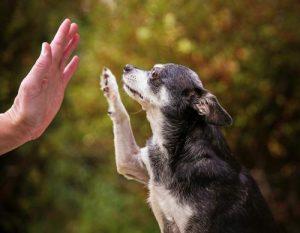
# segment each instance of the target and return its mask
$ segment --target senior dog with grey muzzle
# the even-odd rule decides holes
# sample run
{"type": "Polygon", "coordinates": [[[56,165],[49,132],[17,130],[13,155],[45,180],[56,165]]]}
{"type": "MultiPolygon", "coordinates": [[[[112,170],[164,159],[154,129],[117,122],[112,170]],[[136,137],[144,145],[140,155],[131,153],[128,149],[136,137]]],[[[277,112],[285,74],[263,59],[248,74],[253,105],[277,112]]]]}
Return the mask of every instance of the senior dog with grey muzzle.
{"type": "Polygon", "coordinates": [[[126,65],[123,74],[123,86],[127,94],[139,103],[146,112],[153,134],[145,147],[141,148],[136,144],[130,124],[129,116],[121,100],[116,79],[109,69],[104,68],[101,81],[101,86],[109,105],[109,114],[113,122],[114,137],[117,171],[126,177],[146,184],[149,190],[149,201],[154,214],[158,222],[161,232],[168,233],[272,233],[276,232],[274,221],[269,209],[254,180],[246,169],[240,165],[231,153],[219,127],[232,124],[232,118],[220,104],[215,96],[205,89],[197,74],[188,68],[180,65],[172,64],[164,65],[156,65],[149,71],[138,69],[131,65],[126,65]]]}

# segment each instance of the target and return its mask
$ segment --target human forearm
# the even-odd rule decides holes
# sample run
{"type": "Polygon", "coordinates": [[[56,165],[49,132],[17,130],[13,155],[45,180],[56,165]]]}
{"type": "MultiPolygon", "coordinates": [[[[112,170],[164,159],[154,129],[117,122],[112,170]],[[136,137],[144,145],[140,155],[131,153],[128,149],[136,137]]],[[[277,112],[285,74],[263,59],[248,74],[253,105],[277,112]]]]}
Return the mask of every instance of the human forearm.
{"type": "Polygon", "coordinates": [[[22,125],[21,121],[17,120],[13,120],[8,110],[8,112],[1,114],[0,115],[0,155],[2,155],[7,152],[12,150],[29,141],[30,137],[29,138],[29,133],[22,125]]]}

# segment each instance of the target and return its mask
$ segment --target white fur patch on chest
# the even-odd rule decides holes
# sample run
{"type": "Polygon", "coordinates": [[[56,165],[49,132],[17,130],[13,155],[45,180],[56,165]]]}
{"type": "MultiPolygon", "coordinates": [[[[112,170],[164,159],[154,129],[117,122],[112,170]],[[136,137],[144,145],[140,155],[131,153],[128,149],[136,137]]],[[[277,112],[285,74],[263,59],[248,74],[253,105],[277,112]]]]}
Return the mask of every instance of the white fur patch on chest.
{"type": "MultiPolygon", "coordinates": [[[[181,204],[176,197],[171,194],[163,185],[159,185],[154,182],[153,172],[150,164],[149,157],[149,152],[147,147],[141,148],[141,156],[142,160],[145,165],[148,172],[150,178],[148,186],[149,192],[149,201],[152,208],[154,212],[157,211],[161,212],[162,214],[168,221],[173,222],[178,226],[180,232],[184,232],[186,225],[190,218],[193,214],[193,210],[190,206],[181,204]]],[[[156,213],[155,216],[161,215],[160,213],[156,213]]]]}
{"type": "Polygon", "coordinates": [[[141,149],[141,157],[142,161],[146,167],[147,170],[149,175],[150,179],[151,180],[153,176],[153,172],[152,172],[150,163],[149,158],[149,154],[148,147],[145,147],[141,149]]]}
{"type": "Polygon", "coordinates": [[[153,134],[152,139],[152,143],[158,145],[162,151],[162,153],[167,153],[164,151],[164,147],[163,145],[165,140],[164,139],[162,131],[163,126],[164,122],[164,117],[160,109],[154,108],[149,108],[147,111],[147,118],[150,124],[152,131],[153,134]]]}
{"type": "Polygon", "coordinates": [[[184,232],[184,230],[188,221],[193,214],[193,212],[190,206],[179,203],[178,199],[174,196],[162,185],[159,185],[153,184],[151,180],[149,184],[150,196],[153,198],[149,198],[149,200],[153,199],[157,201],[157,204],[161,210],[166,219],[171,222],[175,222],[181,232],[184,232]]]}

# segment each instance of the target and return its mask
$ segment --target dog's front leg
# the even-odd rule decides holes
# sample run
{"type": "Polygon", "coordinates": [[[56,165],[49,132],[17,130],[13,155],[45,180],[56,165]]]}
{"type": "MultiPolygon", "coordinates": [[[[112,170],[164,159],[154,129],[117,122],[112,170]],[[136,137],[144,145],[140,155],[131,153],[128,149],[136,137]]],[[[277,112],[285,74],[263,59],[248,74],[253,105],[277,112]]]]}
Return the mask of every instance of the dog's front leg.
{"type": "Polygon", "coordinates": [[[143,183],[148,183],[148,174],[146,169],[142,161],[141,156],[141,150],[136,143],[131,127],[130,122],[129,116],[122,102],[119,94],[118,87],[116,80],[114,76],[108,68],[104,68],[102,74],[100,84],[106,98],[108,102],[109,108],[108,112],[113,124],[114,140],[116,160],[117,171],[121,174],[128,178],[134,179],[139,181],[143,183]]]}

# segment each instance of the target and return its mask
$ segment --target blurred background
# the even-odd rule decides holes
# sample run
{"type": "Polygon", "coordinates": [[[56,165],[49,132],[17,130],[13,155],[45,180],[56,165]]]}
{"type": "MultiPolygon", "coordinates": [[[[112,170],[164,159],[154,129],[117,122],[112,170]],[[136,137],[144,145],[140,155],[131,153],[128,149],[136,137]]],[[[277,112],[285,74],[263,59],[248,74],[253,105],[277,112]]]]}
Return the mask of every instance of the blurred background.
{"type": "MultiPolygon", "coordinates": [[[[42,42],[51,40],[58,26],[65,17],[69,17],[79,24],[81,37],[78,53],[81,58],[80,68],[69,86],[63,106],[56,119],[42,137],[0,158],[0,232],[52,232],[89,233],[95,232],[114,233],[145,233],[160,232],[146,201],[147,189],[136,182],[126,180],[115,172],[112,123],[107,115],[107,106],[98,85],[98,78],[103,66],[108,66],[120,79],[123,65],[129,63],[148,69],[155,63],[179,63],[190,67],[200,75],[207,89],[211,90],[234,118],[234,125],[223,130],[234,154],[253,174],[270,206],[282,232],[293,233],[300,232],[300,172],[299,168],[300,94],[300,2],[296,0],[257,0],[229,1],[205,0],[198,1],[184,0],[169,1],[163,0],[75,0],[71,1],[53,0],[0,0],[0,112],[6,111],[12,104],[20,83],[38,56],[42,42]]],[[[151,133],[144,112],[139,112],[140,107],[122,93],[123,99],[130,114],[135,135],[139,144],[143,145],[151,133]]]]}

